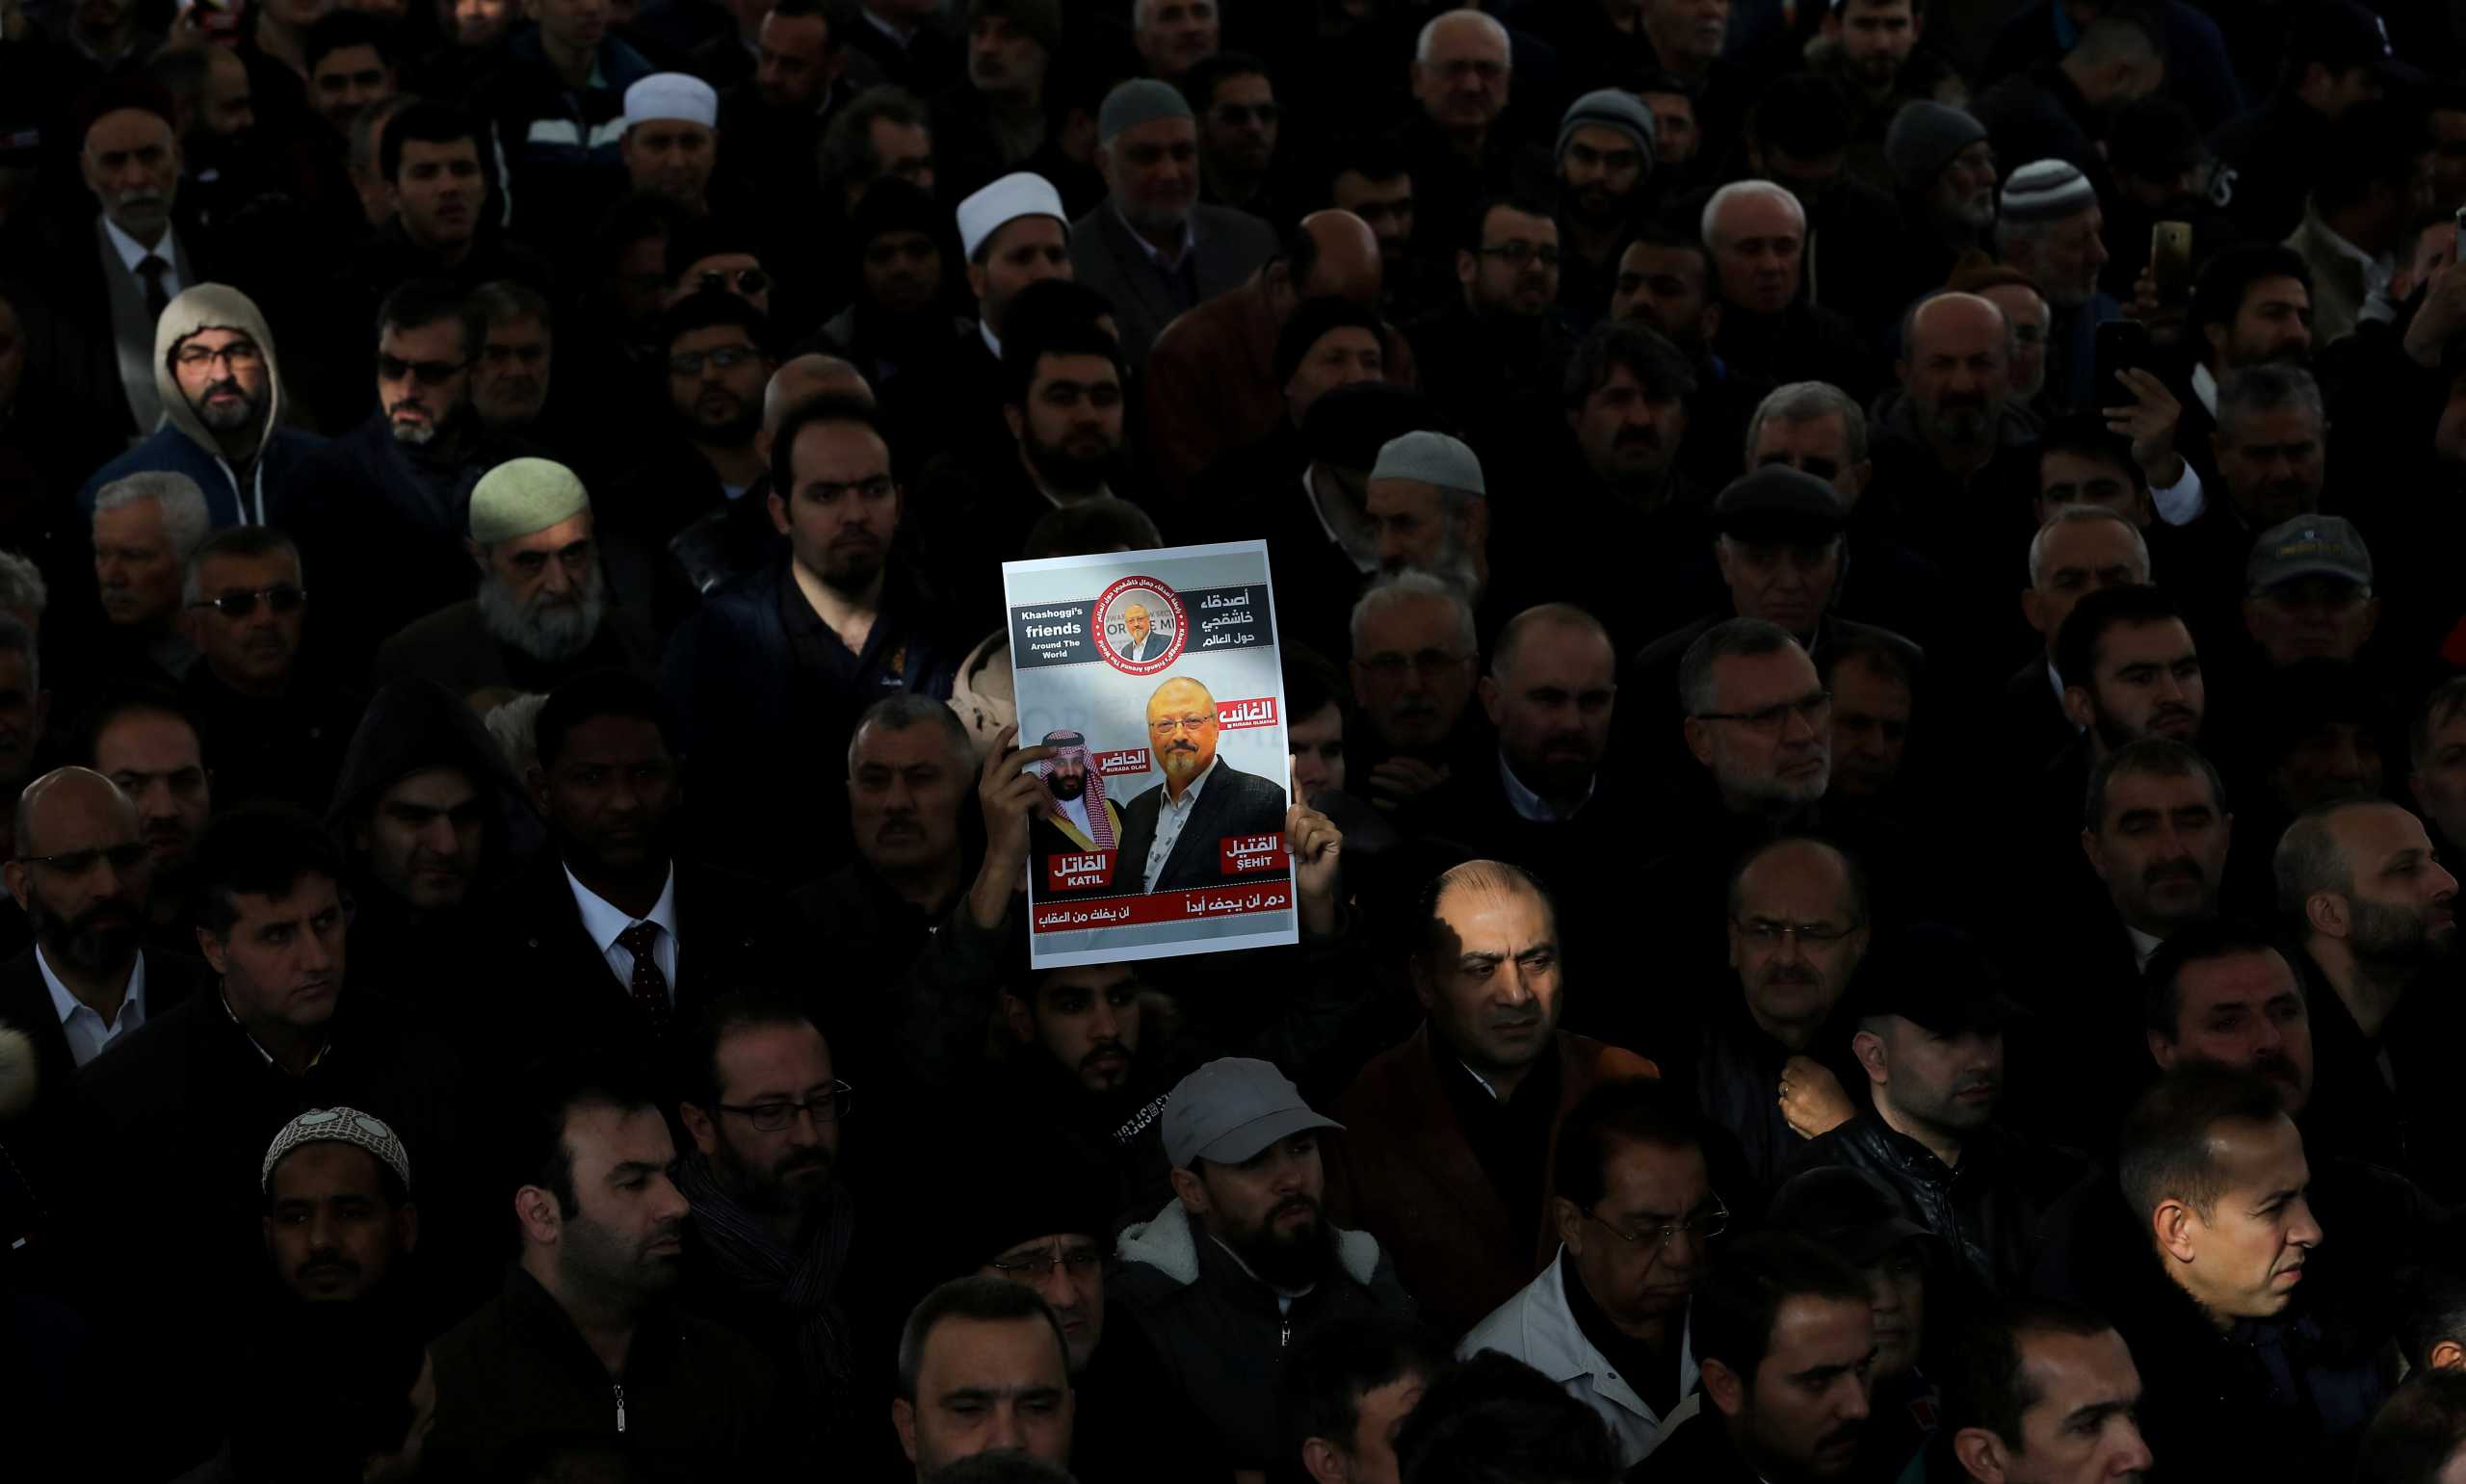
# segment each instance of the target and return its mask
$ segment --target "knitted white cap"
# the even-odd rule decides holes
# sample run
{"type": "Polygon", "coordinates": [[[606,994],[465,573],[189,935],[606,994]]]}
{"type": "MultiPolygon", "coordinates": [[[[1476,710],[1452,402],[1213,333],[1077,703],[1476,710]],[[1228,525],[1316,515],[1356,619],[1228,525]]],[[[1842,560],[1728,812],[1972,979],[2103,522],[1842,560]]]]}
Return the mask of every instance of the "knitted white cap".
{"type": "Polygon", "coordinates": [[[1058,190],[1040,175],[1022,171],[1001,177],[964,199],[957,208],[956,217],[965,257],[973,262],[982,245],[1003,226],[1024,216],[1049,216],[1066,224],[1067,219],[1058,190]]]}

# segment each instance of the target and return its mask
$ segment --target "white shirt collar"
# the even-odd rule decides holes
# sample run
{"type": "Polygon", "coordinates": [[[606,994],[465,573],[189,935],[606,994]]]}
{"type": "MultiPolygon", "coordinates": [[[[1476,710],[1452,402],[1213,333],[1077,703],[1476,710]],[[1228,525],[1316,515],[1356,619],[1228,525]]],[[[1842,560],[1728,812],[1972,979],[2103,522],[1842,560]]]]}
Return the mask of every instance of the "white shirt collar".
{"type": "MultiPolygon", "coordinates": [[[[619,936],[638,921],[595,894],[579,881],[568,867],[564,869],[587,933],[603,955],[615,946],[619,936]]],[[[677,936],[675,901],[675,872],[672,862],[662,891],[651,911],[640,921],[654,923],[672,937],[677,936]]]]}
{"type": "Polygon", "coordinates": [[[2217,411],[2218,383],[2214,374],[2206,364],[2195,364],[2191,378],[2191,387],[2196,397],[2214,421],[2217,411]]]}
{"type": "Polygon", "coordinates": [[[1163,253],[1144,236],[1132,226],[1116,206],[1115,210],[1117,219],[1148,261],[1162,273],[1178,273],[1189,264],[1195,247],[1195,212],[1186,215],[1175,263],[1169,266],[1165,262],[1163,253]]]}
{"type": "Polygon", "coordinates": [[[1536,823],[1557,823],[1572,818],[1590,800],[1597,786],[1597,775],[1588,782],[1584,797],[1568,815],[1561,816],[1546,800],[1521,783],[1502,752],[1498,761],[1499,771],[1508,802],[1521,819],[1536,823]]]}
{"type": "Polygon", "coordinates": [[[987,322],[980,318],[977,326],[982,340],[998,362],[1002,357],[1003,351],[1000,338],[991,330],[987,322]]]}
{"type": "Polygon", "coordinates": [[[2368,254],[2334,230],[2314,212],[2313,219],[2315,235],[2336,253],[2356,262],[2363,268],[2367,292],[2376,285],[2385,284],[2394,272],[2394,259],[2386,253],[2376,258],[2368,254]]]}
{"type": "MultiPolygon", "coordinates": [[[[38,966],[59,1019],[65,1025],[82,1010],[99,1022],[101,1016],[77,998],[55,974],[43,950],[38,944],[36,951],[38,966]]],[[[119,1014],[124,1018],[134,1009],[138,1024],[143,1024],[144,1017],[144,959],[142,950],[137,956],[125,989],[119,1014]]]]}
{"type": "Polygon", "coordinates": [[[1194,779],[1179,800],[1175,801],[1168,786],[1160,801],[1160,805],[1164,808],[1185,813],[1194,807],[1203,787],[1210,779],[1216,767],[1220,765],[1220,758],[1211,759],[1207,768],[1194,779]]]}
{"type": "Polygon", "coordinates": [[[176,257],[169,229],[156,247],[149,248],[140,243],[105,216],[101,219],[107,237],[118,253],[122,262],[132,276],[139,276],[140,266],[148,255],[160,257],[171,270],[166,275],[167,288],[176,282],[176,257]]]}
{"type": "Polygon", "coordinates": [[[2135,954],[2138,971],[2145,972],[2153,955],[2163,945],[2163,940],[2127,924],[2127,931],[2135,954]]]}

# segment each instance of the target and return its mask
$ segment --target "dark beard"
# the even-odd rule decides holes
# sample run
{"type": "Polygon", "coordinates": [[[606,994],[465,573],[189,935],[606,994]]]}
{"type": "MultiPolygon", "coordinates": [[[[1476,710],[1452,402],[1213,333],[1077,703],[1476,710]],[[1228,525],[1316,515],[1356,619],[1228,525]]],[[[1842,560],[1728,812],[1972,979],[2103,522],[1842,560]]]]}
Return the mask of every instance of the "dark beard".
{"type": "Polygon", "coordinates": [[[102,976],[129,969],[140,947],[142,929],[141,913],[127,901],[97,902],[76,918],[65,918],[53,912],[38,894],[29,891],[25,909],[30,928],[48,955],[84,976],[102,976]],[[118,923],[100,922],[112,908],[121,916],[118,923]]]}
{"type": "Polygon", "coordinates": [[[1275,1235],[1272,1223],[1283,1208],[1270,1213],[1259,1232],[1233,1245],[1237,1254],[1264,1281],[1280,1289],[1293,1292],[1308,1289],[1325,1277],[1334,1265],[1333,1231],[1316,1203],[1311,1203],[1318,1218],[1307,1228],[1288,1237],[1275,1235]]]}
{"type": "Polygon", "coordinates": [[[1028,439],[1022,445],[1032,468],[1047,486],[1065,496],[1091,496],[1109,487],[1119,459],[1118,450],[1112,450],[1093,459],[1073,456],[1063,449],[1028,439]]]}

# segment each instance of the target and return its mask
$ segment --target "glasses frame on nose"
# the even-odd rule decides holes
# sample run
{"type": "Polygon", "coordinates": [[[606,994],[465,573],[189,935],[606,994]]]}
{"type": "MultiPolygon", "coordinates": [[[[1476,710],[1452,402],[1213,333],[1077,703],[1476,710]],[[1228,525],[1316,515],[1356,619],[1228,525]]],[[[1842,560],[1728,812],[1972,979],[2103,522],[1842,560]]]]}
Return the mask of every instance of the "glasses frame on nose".
{"type": "Polygon", "coordinates": [[[1826,724],[1835,700],[1831,690],[1825,690],[1789,701],[1779,703],[1751,712],[1710,712],[1693,714],[1692,718],[1699,721],[1723,721],[1736,723],[1767,736],[1778,736],[1786,726],[1789,716],[1795,714],[1820,732],[1826,724]]]}
{"type": "Polygon", "coordinates": [[[746,1118],[758,1133],[777,1133],[786,1130],[799,1114],[810,1116],[817,1126],[844,1121],[853,1104],[853,1086],[835,1080],[827,1096],[819,1100],[781,1100],[755,1105],[713,1104],[716,1111],[735,1114],[746,1118]]]}
{"type": "Polygon", "coordinates": [[[297,612],[304,605],[307,595],[303,587],[293,583],[279,583],[263,588],[227,590],[212,598],[202,599],[186,606],[192,609],[211,609],[235,621],[247,619],[254,613],[261,599],[273,613],[280,615],[297,612]]]}
{"type": "Polygon", "coordinates": [[[1649,1232],[1633,1234],[1601,1216],[1592,1208],[1578,1208],[1583,1215],[1600,1226],[1631,1249],[1655,1253],[1666,1251],[1669,1243],[1681,1233],[1689,1234],[1701,1243],[1722,1236],[1727,1231],[1732,1215],[1724,1201],[1715,1192],[1709,1194],[1710,1209],[1698,1216],[1676,1222],[1661,1223],[1649,1232]]]}
{"type": "Polygon", "coordinates": [[[1749,944],[1761,949],[1776,949],[1793,937],[1803,950],[1812,951],[1827,950],[1837,946],[1865,925],[1863,920],[1853,919],[1847,925],[1835,926],[1829,924],[1732,918],[1732,924],[1749,944]]]}
{"type": "Polygon", "coordinates": [[[1484,245],[1472,250],[1479,256],[1498,258],[1519,273],[1537,261],[1543,270],[1557,270],[1561,265],[1562,255],[1560,247],[1515,240],[1497,245],[1484,245]]]}
{"type": "Polygon", "coordinates": [[[264,358],[262,351],[253,343],[243,340],[216,349],[186,345],[171,356],[175,367],[191,370],[202,369],[220,360],[227,371],[235,372],[243,365],[262,365],[264,358]]]}
{"type": "Polygon", "coordinates": [[[1037,1281],[1046,1278],[1059,1266],[1066,1273],[1083,1274],[1091,1269],[1102,1268],[1106,1254],[1099,1248],[1081,1248],[1065,1253],[1058,1249],[1045,1249],[1023,1261],[1008,1263],[996,1259],[986,1264],[1007,1277],[1037,1281]]]}
{"type": "Polygon", "coordinates": [[[759,358],[760,350],[750,346],[722,346],[704,351],[678,352],[668,359],[668,371],[672,378],[700,378],[706,364],[723,373],[759,358]]]}

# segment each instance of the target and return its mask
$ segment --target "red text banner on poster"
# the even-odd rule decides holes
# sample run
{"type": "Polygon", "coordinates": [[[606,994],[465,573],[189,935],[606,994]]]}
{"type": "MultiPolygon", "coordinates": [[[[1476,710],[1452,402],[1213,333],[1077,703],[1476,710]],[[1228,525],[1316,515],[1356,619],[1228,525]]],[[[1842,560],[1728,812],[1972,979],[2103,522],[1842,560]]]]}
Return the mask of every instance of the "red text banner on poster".
{"type": "Polygon", "coordinates": [[[1272,696],[1244,699],[1220,700],[1217,703],[1220,730],[1232,730],[1274,725],[1277,719],[1276,703],[1272,696]]]}
{"type": "Polygon", "coordinates": [[[1083,931],[1092,928],[1230,917],[1283,910],[1292,905],[1289,882],[1279,880],[1253,884],[1232,883],[1215,887],[1078,902],[1059,901],[1038,904],[1031,923],[1035,932],[1083,931]]]}
{"type": "Polygon", "coordinates": [[[1146,747],[1123,750],[1095,752],[1091,755],[1097,773],[1109,777],[1124,774],[1144,773],[1151,769],[1150,752],[1146,747]]]}
{"type": "Polygon", "coordinates": [[[1045,857],[1046,891],[1055,894],[1101,888],[1112,884],[1115,851],[1091,851],[1080,853],[1049,855],[1045,857]]]}
{"type": "Polygon", "coordinates": [[[1242,876],[1287,871],[1289,864],[1280,834],[1220,838],[1220,872],[1225,875],[1242,876]]]}

